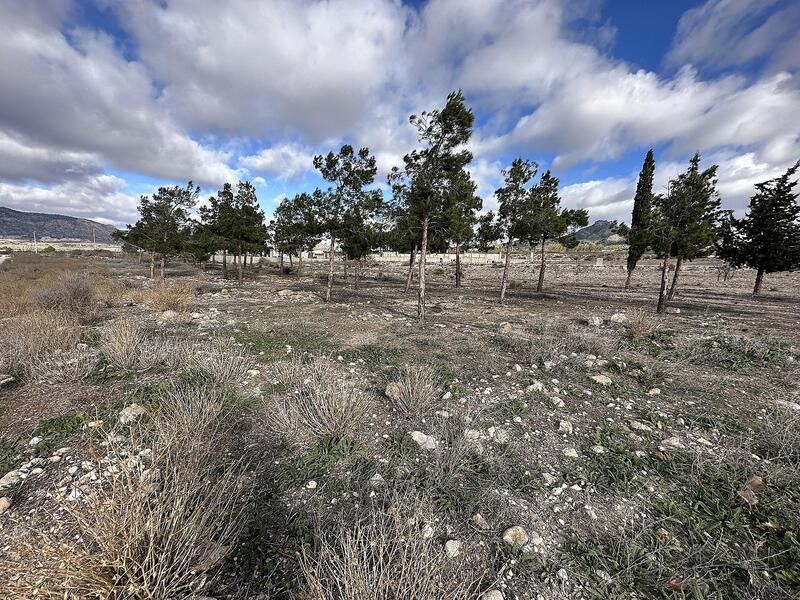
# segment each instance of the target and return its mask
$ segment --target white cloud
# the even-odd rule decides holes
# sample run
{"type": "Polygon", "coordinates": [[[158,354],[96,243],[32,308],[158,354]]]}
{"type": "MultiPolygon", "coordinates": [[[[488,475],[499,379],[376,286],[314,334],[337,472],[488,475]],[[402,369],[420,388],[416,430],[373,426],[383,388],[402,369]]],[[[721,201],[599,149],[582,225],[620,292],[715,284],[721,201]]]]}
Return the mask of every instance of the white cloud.
{"type": "Polygon", "coordinates": [[[288,144],[282,144],[268,148],[264,148],[254,155],[240,157],[239,164],[251,171],[273,175],[281,179],[288,180],[294,179],[308,171],[313,169],[313,153],[306,150],[296,145],[288,144]]]}

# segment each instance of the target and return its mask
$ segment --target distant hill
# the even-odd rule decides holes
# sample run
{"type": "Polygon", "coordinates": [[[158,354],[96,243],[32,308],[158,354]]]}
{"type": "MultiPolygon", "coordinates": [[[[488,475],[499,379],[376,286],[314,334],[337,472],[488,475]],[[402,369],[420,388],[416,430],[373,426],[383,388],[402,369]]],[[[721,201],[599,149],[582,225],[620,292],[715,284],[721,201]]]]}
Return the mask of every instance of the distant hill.
{"type": "Polygon", "coordinates": [[[110,235],[115,231],[115,227],[86,219],[61,215],[27,212],[19,211],[4,207],[0,207],[0,238],[16,238],[30,240],[35,229],[38,240],[44,241],[48,240],[93,241],[95,234],[97,243],[116,243],[110,235]]]}
{"type": "Polygon", "coordinates": [[[617,224],[615,221],[599,220],[594,223],[577,231],[574,235],[578,241],[593,242],[603,244],[609,244],[624,243],[624,239],[613,231],[617,224]]]}

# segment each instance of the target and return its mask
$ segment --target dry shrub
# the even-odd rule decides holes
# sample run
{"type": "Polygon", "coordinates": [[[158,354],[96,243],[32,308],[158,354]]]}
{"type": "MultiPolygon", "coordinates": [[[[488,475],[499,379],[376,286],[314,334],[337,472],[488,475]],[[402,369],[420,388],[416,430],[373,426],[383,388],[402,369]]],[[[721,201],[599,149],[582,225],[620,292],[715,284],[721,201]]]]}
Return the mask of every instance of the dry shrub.
{"type": "Polygon", "coordinates": [[[146,332],[142,325],[130,318],[119,318],[105,325],[100,331],[100,347],[102,355],[112,367],[123,370],[130,370],[142,368],[145,357],[149,355],[146,350],[146,332]]]}
{"type": "Polygon", "coordinates": [[[192,305],[197,292],[197,286],[194,282],[188,281],[178,281],[170,283],[162,282],[154,283],[151,287],[143,288],[138,294],[138,298],[140,302],[153,309],[162,311],[171,310],[178,312],[186,312],[192,305]]]}
{"type": "Polygon", "coordinates": [[[641,309],[633,309],[626,312],[627,319],[624,324],[625,335],[632,340],[638,341],[650,339],[660,330],[663,325],[663,319],[655,313],[641,309]]]}
{"type": "Polygon", "coordinates": [[[245,378],[249,369],[253,368],[252,359],[243,355],[240,348],[229,340],[218,339],[204,346],[195,345],[196,351],[186,355],[188,366],[195,369],[218,385],[225,385],[241,381],[245,378]]]}
{"type": "Polygon", "coordinates": [[[619,348],[618,341],[608,337],[602,332],[576,326],[576,324],[555,319],[539,322],[530,330],[531,338],[524,342],[514,342],[518,345],[522,345],[530,364],[540,364],[546,362],[558,363],[570,358],[572,354],[610,355],[619,348]]]}
{"type": "Polygon", "coordinates": [[[60,278],[76,273],[86,265],[81,261],[60,257],[44,257],[29,253],[15,253],[0,265],[0,313],[10,315],[20,314],[35,309],[39,295],[57,282],[60,278]]]}
{"type": "Polygon", "coordinates": [[[297,359],[279,367],[279,381],[286,386],[288,391],[269,406],[267,410],[268,424],[273,431],[291,442],[306,444],[323,439],[341,439],[355,437],[366,416],[369,406],[367,395],[340,372],[334,362],[328,358],[316,357],[305,363],[297,359]]]}
{"type": "Polygon", "coordinates": [[[240,520],[239,485],[240,466],[220,463],[219,396],[207,387],[179,387],[163,397],[160,411],[148,425],[134,428],[123,443],[114,435],[107,436],[107,455],[97,462],[106,465],[98,481],[79,487],[73,497],[59,501],[62,512],[49,529],[22,530],[10,540],[10,550],[0,557],[0,566],[9,576],[4,597],[14,600],[26,598],[111,598],[130,600],[176,599],[202,596],[215,579],[238,534],[240,520]]]}
{"type": "Polygon", "coordinates": [[[74,348],[64,351],[60,351],[33,362],[30,369],[30,378],[37,380],[44,380],[61,383],[81,381],[95,374],[100,366],[100,357],[85,344],[78,344],[74,348]]]}
{"type": "Polygon", "coordinates": [[[93,283],[88,273],[62,273],[36,294],[36,303],[39,308],[51,310],[62,310],[79,313],[90,311],[96,304],[93,283]]]}
{"type": "Polygon", "coordinates": [[[395,376],[386,388],[387,394],[394,407],[403,415],[407,417],[424,413],[431,408],[438,398],[440,390],[438,375],[434,369],[425,365],[405,365],[397,371],[395,376]]]}
{"type": "Polygon", "coordinates": [[[5,321],[0,327],[0,337],[3,341],[0,351],[0,371],[19,373],[29,376],[33,374],[36,367],[56,353],[72,351],[80,340],[80,325],[74,316],[61,311],[35,311],[5,321]]]}
{"type": "Polygon", "coordinates": [[[301,564],[307,588],[301,596],[305,600],[362,600],[370,598],[385,600],[460,600],[478,597],[483,574],[465,564],[463,560],[448,558],[438,541],[424,538],[422,531],[426,521],[418,503],[401,502],[385,511],[373,511],[367,516],[354,524],[341,525],[337,530],[318,530],[315,551],[304,553],[301,564]]]}

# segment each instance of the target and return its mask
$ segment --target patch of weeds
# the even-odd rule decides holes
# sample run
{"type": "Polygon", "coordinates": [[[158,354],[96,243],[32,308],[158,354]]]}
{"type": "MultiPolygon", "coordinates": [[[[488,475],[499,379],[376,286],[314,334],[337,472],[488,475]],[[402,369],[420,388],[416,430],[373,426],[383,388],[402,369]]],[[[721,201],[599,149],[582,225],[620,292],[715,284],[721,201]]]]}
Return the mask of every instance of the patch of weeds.
{"type": "Polygon", "coordinates": [[[326,437],[304,455],[293,461],[280,473],[279,478],[281,489],[286,489],[304,484],[308,481],[330,473],[341,460],[355,456],[359,451],[359,443],[349,439],[338,439],[326,437]]]}
{"type": "Polygon", "coordinates": [[[242,344],[245,350],[253,354],[260,362],[267,363],[306,353],[317,354],[327,354],[335,349],[327,335],[307,328],[298,328],[272,331],[264,331],[252,329],[232,333],[235,341],[242,344]]]}
{"type": "Polygon", "coordinates": [[[383,452],[391,461],[402,463],[411,461],[416,457],[419,451],[418,445],[409,435],[404,432],[398,432],[382,442],[383,452]]]}
{"type": "Polygon", "coordinates": [[[281,395],[287,391],[287,386],[283,383],[277,382],[279,383],[266,383],[261,386],[261,391],[264,396],[269,397],[281,395]]]}
{"type": "Polygon", "coordinates": [[[730,435],[745,433],[748,429],[745,425],[726,415],[710,412],[706,408],[706,412],[699,414],[690,414],[683,417],[686,426],[695,429],[700,429],[708,431],[716,431],[730,435]]]}
{"type": "Polygon", "coordinates": [[[716,367],[730,372],[747,373],[756,368],[780,363],[787,350],[786,346],[783,342],[764,337],[752,337],[732,335],[720,335],[711,337],[695,338],[687,338],[678,343],[670,353],[674,358],[694,364],[716,367]]]}
{"type": "Polygon", "coordinates": [[[15,467],[21,452],[21,440],[12,440],[6,437],[0,437],[0,472],[4,475],[15,467]]]}
{"type": "Polygon", "coordinates": [[[84,412],[79,412],[48,418],[41,421],[25,436],[30,438],[34,437],[38,437],[42,438],[42,442],[36,447],[37,453],[42,454],[50,451],[64,441],[79,433],[85,425],[95,418],[84,412]]]}
{"type": "Polygon", "coordinates": [[[515,417],[519,417],[524,420],[530,419],[533,415],[530,403],[522,398],[515,398],[507,402],[501,403],[501,410],[506,417],[512,419],[515,417]]]}
{"type": "Polygon", "coordinates": [[[368,344],[354,349],[343,352],[342,354],[344,361],[349,362],[358,363],[362,362],[370,371],[377,371],[397,363],[403,355],[403,351],[399,348],[377,344],[368,344]]]}
{"type": "Polygon", "coordinates": [[[677,454],[658,466],[657,483],[662,492],[642,497],[650,517],[644,524],[629,527],[620,535],[573,539],[566,547],[566,554],[577,569],[578,577],[593,597],[608,598],[630,597],[655,598],[727,599],[732,598],[796,598],[800,592],[800,474],[796,469],[777,468],[764,462],[755,462],[746,454],[711,459],[687,454],[677,454]],[[762,477],[752,498],[758,501],[748,501],[739,494],[750,476],[762,477]]]}

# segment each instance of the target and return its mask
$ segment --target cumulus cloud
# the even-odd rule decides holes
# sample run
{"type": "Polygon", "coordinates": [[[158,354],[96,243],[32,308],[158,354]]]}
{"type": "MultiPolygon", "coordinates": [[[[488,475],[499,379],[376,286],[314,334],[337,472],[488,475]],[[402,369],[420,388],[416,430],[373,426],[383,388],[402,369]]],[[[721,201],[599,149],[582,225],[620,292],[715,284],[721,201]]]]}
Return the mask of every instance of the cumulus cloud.
{"type": "Polygon", "coordinates": [[[282,144],[268,148],[264,148],[254,155],[240,157],[239,164],[251,171],[273,175],[279,178],[287,180],[293,179],[313,168],[313,154],[300,146],[289,144],[282,144]]]}

